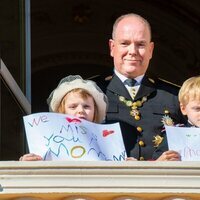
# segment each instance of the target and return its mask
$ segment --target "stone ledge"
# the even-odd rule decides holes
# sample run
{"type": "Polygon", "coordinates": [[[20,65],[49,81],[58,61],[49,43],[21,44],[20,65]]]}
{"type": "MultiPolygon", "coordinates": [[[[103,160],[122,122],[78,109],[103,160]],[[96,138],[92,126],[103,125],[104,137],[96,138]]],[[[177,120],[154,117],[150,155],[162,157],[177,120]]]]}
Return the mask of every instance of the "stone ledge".
{"type": "Polygon", "coordinates": [[[189,198],[193,200],[200,199],[200,166],[199,162],[155,162],[151,161],[135,162],[121,162],[99,161],[95,162],[61,161],[58,162],[50,161],[24,162],[14,161],[4,161],[0,163],[0,185],[1,183],[0,199],[13,199],[21,198],[24,196],[39,199],[52,199],[64,199],[75,195],[74,200],[77,194],[83,198],[92,198],[95,200],[104,199],[113,200],[122,196],[122,199],[133,200],[130,198],[135,198],[153,200],[163,199],[175,196],[185,198],[189,198]]]}

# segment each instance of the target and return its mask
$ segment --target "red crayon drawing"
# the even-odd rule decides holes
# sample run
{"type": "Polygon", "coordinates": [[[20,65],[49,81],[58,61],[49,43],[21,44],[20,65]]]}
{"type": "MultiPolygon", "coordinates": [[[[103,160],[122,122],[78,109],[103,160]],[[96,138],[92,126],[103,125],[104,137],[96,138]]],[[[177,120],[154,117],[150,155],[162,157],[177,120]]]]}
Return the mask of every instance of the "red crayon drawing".
{"type": "Polygon", "coordinates": [[[103,137],[107,137],[109,135],[114,133],[114,131],[112,130],[103,130],[103,137]]]}
{"type": "Polygon", "coordinates": [[[66,120],[70,123],[74,122],[79,123],[81,122],[81,120],[76,118],[72,118],[66,117],[66,120]]]}

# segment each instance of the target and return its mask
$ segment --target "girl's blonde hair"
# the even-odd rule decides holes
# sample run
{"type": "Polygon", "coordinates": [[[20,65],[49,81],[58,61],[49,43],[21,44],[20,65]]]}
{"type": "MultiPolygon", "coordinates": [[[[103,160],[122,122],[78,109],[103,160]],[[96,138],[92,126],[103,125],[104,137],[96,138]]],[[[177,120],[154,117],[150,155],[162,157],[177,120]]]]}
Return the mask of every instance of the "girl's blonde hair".
{"type": "Polygon", "coordinates": [[[185,81],[180,89],[178,97],[179,98],[179,102],[184,105],[187,105],[190,100],[200,100],[200,76],[195,76],[190,78],[185,81]]]}
{"type": "Polygon", "coordinates": [[[98,117],[98,109],[95,101],[92,95],[90,95],[87,91],[87,90],[80,88],[77,88],[73,89],[67,93],[66,94],[62,99],[60,104],[55,112],[66,114],[68,113],[65,113],[65,99],[67,98],[65,98],[67,94],[71,93],[75,93],[80,95],[80,97],[84,99],[84,100],[88,98],[88,97],[92,97],[92,98],[94,102],[94,117],[93,122],[98,122],[97,115],[98,117]]]}

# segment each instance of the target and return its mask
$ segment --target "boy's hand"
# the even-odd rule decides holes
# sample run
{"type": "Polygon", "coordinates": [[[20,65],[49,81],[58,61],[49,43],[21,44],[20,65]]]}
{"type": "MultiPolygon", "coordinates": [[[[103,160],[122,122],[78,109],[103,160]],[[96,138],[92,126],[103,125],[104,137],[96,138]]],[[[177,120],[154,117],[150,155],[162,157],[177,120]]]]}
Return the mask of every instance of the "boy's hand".
{"type": "Polygon", "coordinates": [[[165,151],[156,161],[181,161],[181,157],[179,153],[175,151],[171,150],[167,150],[169,151],[165,151]]]}

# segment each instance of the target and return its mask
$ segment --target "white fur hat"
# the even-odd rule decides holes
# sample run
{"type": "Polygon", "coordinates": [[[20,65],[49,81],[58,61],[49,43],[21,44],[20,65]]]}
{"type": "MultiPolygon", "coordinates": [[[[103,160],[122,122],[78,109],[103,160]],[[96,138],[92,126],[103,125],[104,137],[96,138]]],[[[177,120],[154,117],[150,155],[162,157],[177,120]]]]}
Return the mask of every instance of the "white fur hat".
{"type": "Polygon", "coordinates": [[[106,113],[107,109],[108,103],[107,97],[97,85],[94,81],[88,80],[83,80],[81,76],[77,75],[69,75],[61,80],[58,85],[57,88],[52,91],[48,99],[47,98],[47,102],[49,106],[49,110],[53,112],[55,112],[60,104],[64,96],[69,92],[74,89],[79,88],[86,90],[94,99],[97,106],[98,112],[97,121],[98,123],[102,122],[105,118],[106,113]]]}

